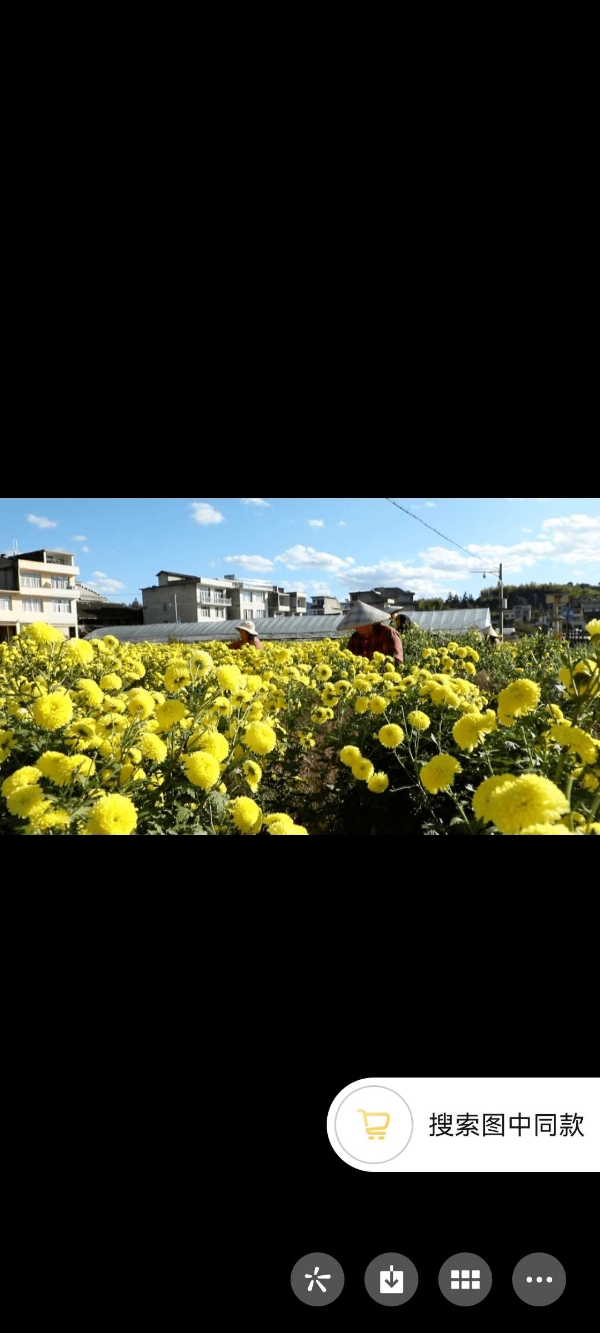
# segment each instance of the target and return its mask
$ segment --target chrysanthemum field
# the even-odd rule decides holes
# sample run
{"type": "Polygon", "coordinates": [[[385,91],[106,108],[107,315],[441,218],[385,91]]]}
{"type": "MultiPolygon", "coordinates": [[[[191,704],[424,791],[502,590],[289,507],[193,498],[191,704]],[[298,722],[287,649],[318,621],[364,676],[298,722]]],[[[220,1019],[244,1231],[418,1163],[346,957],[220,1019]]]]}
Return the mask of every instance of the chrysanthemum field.
{"type": "Polygon", "coordinates": [[[562,641],[539,636],[496,648],[475,634],[449,643],[413,628],[406,635],[403,668],[377,654],[372,662],[356,658],[338,642],[279,644],[233,652],[219,642],[206,647],[119,644],[115,638],[67,641],[45,624],[33,625],[0,649],[0,834],[36,836],[120,836],[471,835],[587,835],[600,833],[600,621],[589,625],[590,641],[574,650],[562,641]]]}

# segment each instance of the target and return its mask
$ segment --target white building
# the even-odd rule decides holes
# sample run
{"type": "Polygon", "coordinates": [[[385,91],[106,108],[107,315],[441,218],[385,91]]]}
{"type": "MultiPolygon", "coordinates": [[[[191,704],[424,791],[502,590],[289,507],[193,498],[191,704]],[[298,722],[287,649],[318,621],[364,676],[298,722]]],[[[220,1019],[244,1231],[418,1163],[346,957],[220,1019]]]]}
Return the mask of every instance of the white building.
{"type": "Polygon", "coordinates": [[[28,624],[43,621],[62,631],[65,637],[78,637],[77,604],[79,593],[75,581],[80,571],[74,564],[75,556],[71,553],[46,549],[23,554],[8,553],[0,557],[0,640],[7,641],[28,624]]]}
{"type": "Polygon", "coordinates": [[[238,579],[233,575],[227,575],[222,578],[193,576],[161,570],[158,575],[158,586],[142,588],[144,624],[177,623],[193,623],[204,620],[261,620],[272,614],[300,614],[306,612],[306,596],[294,593],[284,594],[282,589],[275,589],[270,581],[248,578],[238,579]],[[278,613],[270,610],[275,595],[277,595],[278,613]]]}

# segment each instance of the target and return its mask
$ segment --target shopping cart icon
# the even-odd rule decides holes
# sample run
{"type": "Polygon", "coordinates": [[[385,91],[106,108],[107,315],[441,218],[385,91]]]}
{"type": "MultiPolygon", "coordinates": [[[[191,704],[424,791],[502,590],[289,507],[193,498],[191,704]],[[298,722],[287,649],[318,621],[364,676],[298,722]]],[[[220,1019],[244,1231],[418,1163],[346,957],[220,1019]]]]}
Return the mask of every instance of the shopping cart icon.
{"type": "Polygon", "coordinates": [[[369,1140],[374,1140],[376,1136],[380,1140],[384,1140],[386,1132],[389,1126],[391,1117],[389,1113],[381,1113],[369,1112],[359,1109],[357,1112],[363,1116],[364,1124],[369,1140]],[[378,1125],[372,1123],[378,1120],[383,1120],[385,1123],[378,1125]]]}

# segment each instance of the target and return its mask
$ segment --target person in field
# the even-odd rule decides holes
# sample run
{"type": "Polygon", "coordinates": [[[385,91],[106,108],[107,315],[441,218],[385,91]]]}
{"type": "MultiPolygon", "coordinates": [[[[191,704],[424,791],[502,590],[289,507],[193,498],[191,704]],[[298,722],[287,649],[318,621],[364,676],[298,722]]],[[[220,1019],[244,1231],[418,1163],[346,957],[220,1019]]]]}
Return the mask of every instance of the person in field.
{"type": "Polygon", "coordinates": [[[263,646],[257,634],[255,623],[252,621],[247,621],[240,624],[237,631],[239,636],[238,640],[228,645],[231,650],[237,650],[249,646],[253,647],[257,650],[261,651],[263,646]]]}
{"type": "Polygon", "coordinates": [[[350,611],[342,620],[338,628],[341,634],[353,630],[347,648],[356,656],[372,659],[375,652],[392,657],[397,664],[403,664],[403,645],[401,635],[390,625],[391,615],[361,602],[356,602],[350,611]]]}

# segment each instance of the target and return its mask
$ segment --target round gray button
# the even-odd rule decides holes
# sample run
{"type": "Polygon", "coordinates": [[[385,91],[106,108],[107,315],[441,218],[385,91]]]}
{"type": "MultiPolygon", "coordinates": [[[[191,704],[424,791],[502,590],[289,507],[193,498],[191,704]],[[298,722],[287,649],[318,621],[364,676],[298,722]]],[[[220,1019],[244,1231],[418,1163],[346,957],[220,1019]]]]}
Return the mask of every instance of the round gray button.
{"type": "Polygon", "coordinates": [[[560,1298],[566,1286],[566,1273],[562,1264],[555,1258],[547,1253],[537,1252],[524,1257],[515,1267],[512,1278],[514,1290],[521,1300],[531,1306],[548,1306],[560,1298]]]}
{"type": "Polygon", "coordinates": [[[295,1264],[291,1274],[291,1285],[296,1296],[304,1303],[311,1306],[326,1306],[334,1302],[342,1292],[344,1285],[344,1274],[340,1264],[331,1256],[322,1252],[314,1252],[304,1256],[295,1264]]]}
{"type": "Polygon", "coordinates": [[[468,1252],[462,1252],[454,1255],[445,1262],[440,1270],[438,1280],[440,1289],[447,1300],[457,1305],[470,1306],[478,1304],[488,1295],[492,1285],[492,1274],[489,1265],[478,1255],[468,1252]]]}
{"type": "Polygon", "coordinates": [[[404,1255],[393,1252],[387,1252],[378,1256],[369,1265],[365,1274],[365,1286],[372,1299],[383,1305],[397,1306],[407,1302],[415,1294],[418,1284],[418,1274],[415,1265],[404,1255]]]}

